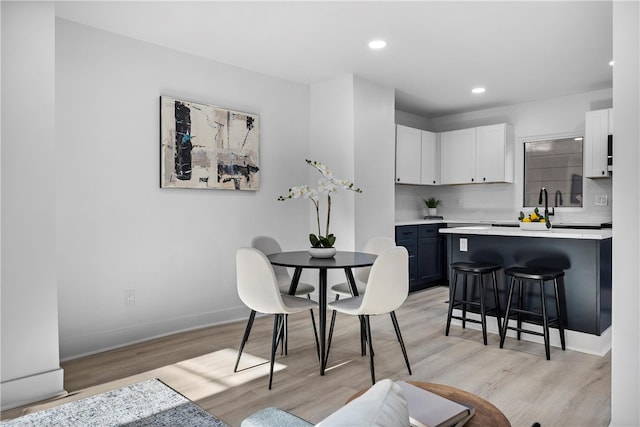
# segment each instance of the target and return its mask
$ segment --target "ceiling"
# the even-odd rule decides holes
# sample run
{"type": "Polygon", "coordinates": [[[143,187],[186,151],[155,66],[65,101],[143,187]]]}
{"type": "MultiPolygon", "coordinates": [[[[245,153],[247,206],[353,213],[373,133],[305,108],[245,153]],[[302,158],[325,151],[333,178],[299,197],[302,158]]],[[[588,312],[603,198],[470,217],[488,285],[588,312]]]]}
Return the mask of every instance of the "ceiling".
{"type": "Polygon", "coordinates": [[[275,77],[305,84],[312,84],[348,74],[353,74],[385,86],[395,88],[397,109],[431,118],[445,115],[602,89],[612,87],[612,70],[608,63],[612,58],[612,1],[469,1],[356,1],[352,2],[324,1],[317,2],[303,1],[271,2],[267,1],[95,2],[56,2],[56,16],[275,77]],[[373,38],[382,38],[388,43],[385,49],[373,51],[367,45],[373,38]],[[486,94],[472,95],[471,89],[477,86],[486,86],[486,94]]]}

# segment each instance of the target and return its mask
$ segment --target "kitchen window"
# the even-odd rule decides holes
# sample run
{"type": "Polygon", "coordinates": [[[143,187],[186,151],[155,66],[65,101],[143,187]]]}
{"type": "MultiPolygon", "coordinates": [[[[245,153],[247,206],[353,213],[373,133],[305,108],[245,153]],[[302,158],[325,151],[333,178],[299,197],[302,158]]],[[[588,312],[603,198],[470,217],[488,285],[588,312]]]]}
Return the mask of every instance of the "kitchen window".
{"type": "Polygon", "coordinates": [[[526,141],[524,143],[524,188],[523,207],[530,207],[542,206],[539,202],[540,191],[543,187],[547,189],[549,206],[560,207],[582,207],[583,199],[583,136],[572,136],[562,138],[526,141]]]}

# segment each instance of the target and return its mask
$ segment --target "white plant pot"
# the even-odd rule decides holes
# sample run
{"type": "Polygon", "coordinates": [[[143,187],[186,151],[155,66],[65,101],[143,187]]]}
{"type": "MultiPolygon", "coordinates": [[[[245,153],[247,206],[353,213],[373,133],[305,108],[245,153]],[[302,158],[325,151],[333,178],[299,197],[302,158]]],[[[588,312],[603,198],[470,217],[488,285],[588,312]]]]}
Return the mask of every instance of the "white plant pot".
{"type": "Polygon", "coordinates": [[[335,247],[327,248],[322,247],[318,248],[310,247],[308,253],[314,258],[332,258],[336,253],[336,249],[335,247]]]}
{"type": "Polygon", "coordinates": [[[437,214],[437,208],[427,208],[428,216],[436,216],[437,214]]]}

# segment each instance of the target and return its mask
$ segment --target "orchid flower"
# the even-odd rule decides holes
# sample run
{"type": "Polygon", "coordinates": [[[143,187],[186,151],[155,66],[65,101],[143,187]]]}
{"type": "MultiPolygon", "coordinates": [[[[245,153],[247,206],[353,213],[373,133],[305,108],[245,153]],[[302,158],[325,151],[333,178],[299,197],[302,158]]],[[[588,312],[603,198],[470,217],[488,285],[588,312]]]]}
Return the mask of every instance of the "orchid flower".
{"type": "Polygon", "coordinates": [[[310,234],[309,238],[313,247],[333,247],[335,240],[335,236],[329,233],[331,206],[331,194],[335,193],[340,189],[353,191],[357,193],[362,193],[361,189],[355,187],[354,183],[343,179],[336,179],[328,168],[323,163],[306,159],[306,162],[320,172],[322,177],[319,181],[319,186],[318,190],[314,189],[307,185],[301,185],[290,188],[287,195],[278,197],[278,201],[284,201],[288,199],[310,199],[314,205],[316,212],[318,235],[310,234]],[[325,231],[325,235],[321,236],[320,217],[319,213],[320,201],[320,194],[327,196],[327,219],[325,231]]]}

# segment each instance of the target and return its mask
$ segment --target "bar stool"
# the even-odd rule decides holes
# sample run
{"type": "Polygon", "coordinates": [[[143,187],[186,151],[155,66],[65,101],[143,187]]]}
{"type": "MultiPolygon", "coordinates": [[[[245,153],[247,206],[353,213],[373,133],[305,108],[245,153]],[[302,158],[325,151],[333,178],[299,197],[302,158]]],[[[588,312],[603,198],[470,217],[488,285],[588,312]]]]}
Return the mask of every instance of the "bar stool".
{"type": "Polygon", "coordinates": [[[555,270],[532,268],[516,267],[512,267],[505,270],[505,276],[511,276],[510,281],[507,304],[503,326],[501,331],[500,348],[502,348],[506,337],[507,330],[509,329],[517,331],[517,339],[520,340],[521,336],[521,332],[525,332],[544,337],[546,359],[550,361],[549,332],[549,326],[553,324],[557,325],[559,331],[562,350],[565,351],[564,322],[560,308],[558,285],[558,278],[564,276],[564,271],[560,270],[555,270]],[[541,312],[536,312],[529,310],[523,309],[523,303],[524,285],[525,281],[528,283],[538,283],[541,296],[541,312]],[[556,317],[550,319],[547,311],[546,304],[545,283],[553,280],[556,311],[556,317]],[[542,318],[542,322],[543,332],[528,330],[522,328],[522,314],[532,315],[542,318]],[[518,286],[518,295],[517,308],[512,308],[512,297],[516,286],[518,286]],[[515,315],[517,316],[517,327],[508,326],[509,317],[515,315]]]}
{"type": "Polygon", "coordinates": [[[467,321],[482,324],[483,339],[484,345],[487,345],[486,321],[486,313],[495,312],[498,325],[498,330],[502,331],[501,321],[501,317],[496,278],[496,272],[502,268],[502,265],[460,262],[450,264],[453,271],[453,277],[450,296],[449,307],[445,335],[448,336],[450,327],[451,319],[454,318],[462,321],[462,327],[465,328],[467,321]],[[489,309],[486,308],[484,295],[485,291],[483,276],[491,273],[493,282],[494,307],[489,309]],[[467,286],[467,279],[469,276],[475,279],[474,283],[479,285],[479,301],[468,297],[467,286]],[[467,319],[466,315],[468,306],[479,306],[481,320],[467,319]],[[462,298],[456,299],[456,291],[458,275],[462,275],[463,279],[462,298]],[[453,316],[453,309],[456,307],[462,307],[462,316],[453,316]]]}

